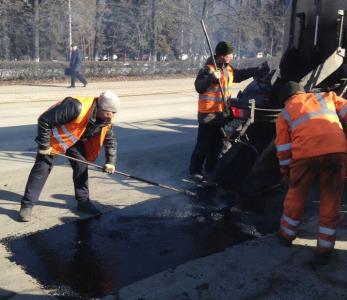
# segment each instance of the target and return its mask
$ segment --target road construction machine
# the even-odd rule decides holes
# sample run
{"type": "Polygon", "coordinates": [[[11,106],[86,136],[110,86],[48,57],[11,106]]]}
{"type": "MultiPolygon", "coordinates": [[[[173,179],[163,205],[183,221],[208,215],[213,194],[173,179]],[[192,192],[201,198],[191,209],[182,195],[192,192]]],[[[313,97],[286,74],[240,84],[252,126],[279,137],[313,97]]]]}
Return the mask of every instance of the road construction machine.
{"type": "Polygon", "coordinates": [[[284,51],[278,67],[265,73],[257,78],[233,99],[229,103],[235,119],[225,125],[228,138],[224,151],[216,168],[215,179],[222,188],[239,194],[246,206],[254,206],[254,199],[259,199],[259,193],[283,187],[281,183],[281,177],[275,153],[274,141],[275,135],[275,121],[282,108],[282,104],[278,100],[278,89],[282,82],[291,81],[301,82],[307,92],[312,91],[317,92],[334,91],[338,96],[347,97],[347,60],[345,50],[347,46],[347,0],[292,0],[288,6],[286,16],[286,24],[284,38],[284,51]]]}

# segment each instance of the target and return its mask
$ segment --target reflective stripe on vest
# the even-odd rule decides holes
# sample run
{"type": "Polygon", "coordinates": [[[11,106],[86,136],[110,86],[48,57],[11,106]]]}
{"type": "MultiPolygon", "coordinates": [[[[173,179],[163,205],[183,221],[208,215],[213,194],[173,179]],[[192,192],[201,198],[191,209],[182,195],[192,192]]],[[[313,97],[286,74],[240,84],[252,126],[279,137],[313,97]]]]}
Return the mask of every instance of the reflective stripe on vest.
{"type": "Polygon", "coordinates": [[[53,128],[52,132],[54,137],[55,137],[55,138],[63,148],[65,152],[69,147],[65,142],[64,142],[59,133],[57,128],[53,128]]]}
{"type": "Polygon", "coordinates": [[[89,117],[92,112],[94,101],[94,97],[75,97],[81,104],[81,111],[79,115],[73,120],[63,125],[53,128],[51,132],[51,146],[55,151],[59,153],[64,152],[69,148],[75,144],[79,139],[83,133],[88,123],[89,117]]]}
{"type": "MultiPolygon", "coordinates": [[[[223,112],[225,106],[224,101],[219,84],[215,83],[208,87],[204,93],[199,94],[199,112],[206,113],[223,112]]],[[[220,81],[222,86],[222,90],[226,99],[231,95],[231,85],[233,81],[233,71],[232,67],[228,66],[227,65],[226,70],[229,76],[225,76],[225,70],[221,71],[222,76],[220,81]]],[[[215,71],[214,65],[207,65],[211,72],[215,71]]]]}
{"type": "Polygon", "coordinates": [[[321,115],[332,115],[337,117],[336,111],[334,110],[329,109],[326,101],[324,97],[320,94],[315,94],[320,104],[322,110],[318,111],[309,113],[303,115],[296,120],[292,121],[289,114],[284,107],[283,111],[282,109],[282,114],[284,118],[288,123],[291,129],[292,130],[293,130],[299,125],[308,120],[321,115]]]}
{"type": "Polygon", "coordinates": [[[222,102],[224,103],[224,99],[221,97],[216,96],[214,97],[205,95],[201,95],[199,98],[199,100],[207,101],[222,102]]]}

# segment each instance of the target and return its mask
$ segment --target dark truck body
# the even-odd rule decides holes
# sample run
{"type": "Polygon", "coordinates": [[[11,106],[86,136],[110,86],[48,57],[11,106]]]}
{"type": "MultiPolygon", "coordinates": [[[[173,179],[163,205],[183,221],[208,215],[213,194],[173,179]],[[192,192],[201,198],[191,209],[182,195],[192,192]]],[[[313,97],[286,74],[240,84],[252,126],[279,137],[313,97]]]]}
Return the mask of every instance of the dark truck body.
{"type": "Polygon", "coordinates": [[[347,61],[344,51],[347,47],[347,23],[346,16],[340,15],[347,12],[347,1],[343,0],[322,0],[318,1],[310,0],[293,0],[288,8],[288,15],[286,22],[284,41],[284,51],[279,68],[281,80],[292,80],[300,82],[305,85],[306,90],[310,90],[314,88],[320,88],[323,90],[329,90],[333,89],[338,93],[347,93],[342,91],[344,86],[346,86],[347,70],[347,61]],[[306,74],[312,74],[311,82],[307,83],[306,74]],[[316,81],[319,76],[321,80],[316,81]],[[336,86],[340,84],[340,89],[336,86]]]}

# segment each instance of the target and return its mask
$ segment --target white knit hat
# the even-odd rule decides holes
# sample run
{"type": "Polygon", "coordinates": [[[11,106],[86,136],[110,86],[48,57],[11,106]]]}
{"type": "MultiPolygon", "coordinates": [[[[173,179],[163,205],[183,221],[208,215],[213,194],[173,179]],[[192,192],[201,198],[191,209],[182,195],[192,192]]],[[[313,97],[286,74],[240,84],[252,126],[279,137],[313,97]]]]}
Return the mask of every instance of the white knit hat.
{"type": "Polygon", "coordinates": [[[105,91],[101,93],[98,99],[98,107],[106,111],[117,112],[119,112],[118,111],[120,107],[120,101],[118,97],[114,92],[110,91],[105,91]]]}

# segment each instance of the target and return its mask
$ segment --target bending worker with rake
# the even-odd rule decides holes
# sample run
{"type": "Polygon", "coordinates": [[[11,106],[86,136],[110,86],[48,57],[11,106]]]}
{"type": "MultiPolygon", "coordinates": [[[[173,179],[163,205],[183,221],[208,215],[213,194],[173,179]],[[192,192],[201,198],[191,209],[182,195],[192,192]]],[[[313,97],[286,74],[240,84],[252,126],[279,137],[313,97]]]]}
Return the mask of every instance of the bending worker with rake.
{"type": "MultiPolygon", "coordinates": [[[[115,114],[119,109],[120,103],[117,95],[110,91],[105,91],[98,97],[68,97],[54,105],[42,114],[38,120],[38,134],[36,141],[38,144],[38,151],[35,163],[30,173],[21,204],[19,215],[20,221],[27,222],[31,220],[32,209],[40,194],[53,166],[54,154],[65,153],[74,158],[90,161],[94,161],[97,157],[103,144],[105,151],[106,163],[104,167],[105,172],[113,174],[115,172],[116,150],[116,140],[113,132],[112,121],[115,114]]],[[[89,198],[88,177],[88,166],[81,162],[70,160],[70,163],[73,170],[73,180],[76,199],[78,203],[77,208],[79,211],[94,215],[100,212],[91,202],[89,198]]]]}

